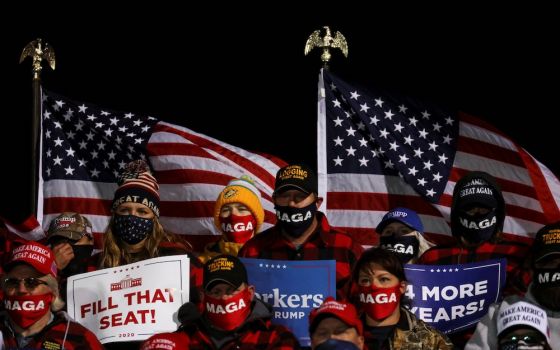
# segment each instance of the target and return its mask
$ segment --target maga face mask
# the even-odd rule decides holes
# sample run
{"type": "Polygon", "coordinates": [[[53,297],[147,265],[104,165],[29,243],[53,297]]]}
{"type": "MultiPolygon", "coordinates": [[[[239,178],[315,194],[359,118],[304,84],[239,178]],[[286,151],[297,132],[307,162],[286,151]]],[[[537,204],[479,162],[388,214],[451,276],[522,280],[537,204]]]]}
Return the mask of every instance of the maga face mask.
{"type": "Polygon", "coordinates": [[[131,215],[121,215],[115,214],[112,229],[113,233],[123,241],[129,244],[135,244],[140,242],[147,237],[148,234],[152,232],[154,223],[152,219],[147,219],[131,215]]]}
{"type": "Polygon", "coordinates": [[[486,214],[479,214],[471,216],[463,212],[458,215],[459,224],[458,227],[460,235],[469,242],[474,243],[479,243],[487,241],[496,233],[497,216],[494,209],[486,214]]]}
{"type": "Polygon", "coordinates": [[[540,304],[554,311],[560,311],[560,272],[559,268],[540,268],[534,267],[533,278],[533,294],[540,304]]]}
{"type": "Polygon", "coordinates": [[[419,246],[419,241],[417,237],[413,235],[409,236],[396,236],[393,235],[389,236],[380,236],[380,244],[381,248],[386,250],[393,251],[399,258],[403,264],[407,263],[412,259],[418,256],[419,246]]]}
{"type": "Polygon", "coordinates": [[[15,324],[24,329],[28,328],[35,323],[49,311],[54,296],[50,293],[46,294],[38,295],[4,295],[4,306],[10,318],[15,324]]]}
{"type": "Polygon", "coordinates": [[[400,290],[400,284],[395,285],[397,286],[386,288],[380,288],[372,285],[368,286],[358,286],[359,305],[365,312],[368,316],[376,320],[382,320],[390,316],[399,305],[401,296],[402,294],[400,290]]]}
{"type": "Polygon", "coordinates": [[[250,239],[255,231],[257,223],[256,218],[252,215],[239,216],[232,214],[227,217],[219,217],[221,228],[226,237],[228,241],[238,243],[244,243],[250,239]]]}
{"type": "Polygon", "coordinates": [[[240,327],[251,312],[251,294],[248,288],[227,299],[215,298],[204,294],[203,302],[205,309],[205,314],[209,321],[219,329],[230,331],[240,327]]]}
{"type": "Polygon", "coordinates": [[[311,225],[317,211],[317,204],[314,202],[303,208],[296,208],[289,206],[283,206],[275,205],[277,217],[277,223],[289,236],[296,238],[301,236],[311,225]]]}

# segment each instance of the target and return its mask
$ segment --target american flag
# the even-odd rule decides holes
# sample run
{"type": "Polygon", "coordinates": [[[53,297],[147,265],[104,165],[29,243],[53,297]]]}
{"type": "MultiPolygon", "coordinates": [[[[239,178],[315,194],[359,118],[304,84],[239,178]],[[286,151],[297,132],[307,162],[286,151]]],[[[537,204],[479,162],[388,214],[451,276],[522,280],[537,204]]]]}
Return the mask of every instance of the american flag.
{"type": "Polygon", "coordinates": [[[129,161],[137,159],[147,159],[151,165],[160,187],[160,219],[165,229],[176,234],[200,235],[213,235],[218,234],[213,222],[214,205],[219,193],[231,179],[246,175],[252,177],[261,192],[265,216],[264,229],[269,227],[276,221],[271,197],[276,171],[286,163],[274,157],[253,153],[193,131],[187,128],[160,121],[150,116],[103,109],[91,104],[74,101],[51,92],[43,92],[42,132],[38,221],[46,228],[52,219],[64,211],[79,212],[90,219],[97,238],[105,230],[111,215],[110,209],[118,175],[129,161]]]}
{"type": "Polygon", "coordinates": [[[332,225],[351,233],[362,244],[377,244],[375,228],[386,211],[397,206],[409,207],[419,213],[428,236],[439,242],[449,241],[451,234],[448,223],[454,185],[461,176],[472,170],[485,171],[496,177],[502,189],[506,204],[505,236],[510,239],[530,242],[535,233],[542,225],[559,219],[560,183],[553,173],[500,131],[481,120],[460,112],[452,112],[431,104],[379,90],[363,89],[352,86],[327,71],[323,71],[319,83],[318,156],[319,191],[326,196],[326,212],[332,225]]]}

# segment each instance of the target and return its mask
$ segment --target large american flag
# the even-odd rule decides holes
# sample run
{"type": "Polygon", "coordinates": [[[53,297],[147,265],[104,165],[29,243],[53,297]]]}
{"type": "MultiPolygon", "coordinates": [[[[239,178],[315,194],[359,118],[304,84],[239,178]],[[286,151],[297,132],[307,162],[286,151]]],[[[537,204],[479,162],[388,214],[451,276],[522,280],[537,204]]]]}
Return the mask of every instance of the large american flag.
{"type": "Polygon", "coordinates": [[[90,219],[97,237],[105,230],[111,215],[110,208],[116,186],[117,176],[129,161],[137,159],[148,159],[160,186],[160,210],[162,223],[167,230],[176,234],[201,235],[218,234],[213,222],[214,204],[219,193],[232,178],[248,175],[253,178],[262,195],[265,218],[263,229],[270,227],[276,220],[271,199],[276,171],[286,163],[274,157],[253,153],[217,140],[184,127],[167,123],[145,115],[102,109],[91,104],[74,101],[51,92],[44,92],[43,96],[41,157],[40,162],[41,175],[38,219],[46,229],[53,218],[63,211],[79,212],[90,219]]]}
{"type": "Polygon", "coordinates": [[[326,198],[327,214],[332,225],[347,231],[363,244],[376,244],[375,228],[386,211],[399,205],[418,211],[429,236],[440,242],[448,241],[451,234],[448,223],[453,189],[457,180],[469,171],[478,170],[487,172],[496,177],[502,189],[507,206],[504,232],[508,238],[528,242],[542,225],[559,219],[560,183],[553,173],[500,131],[481,120],[463,113],[448,111],[434,105],[379,90],[363,89],[350,85],[328,71],[323,71],[319,81],[318,155],[319,190],[326,198]]]}

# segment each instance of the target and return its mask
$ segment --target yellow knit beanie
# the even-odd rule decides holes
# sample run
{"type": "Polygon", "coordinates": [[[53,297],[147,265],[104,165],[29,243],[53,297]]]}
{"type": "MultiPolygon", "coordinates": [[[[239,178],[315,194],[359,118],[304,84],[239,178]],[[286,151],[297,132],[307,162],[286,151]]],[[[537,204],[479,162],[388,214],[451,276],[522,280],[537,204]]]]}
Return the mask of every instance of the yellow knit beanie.
{"type": "Polygon", "coordinates": [[[219,195],[215,203],[214,218],[214,222],[216,227],[221,231],[221,227],[219,219],[220,212],[223,205],[231,203],[241,203],[246,206],[251,211],[257,222],[255,233],[258,232],[264,220],[264,211],[262,206],[260,193],[250,177],[244,175],[238,179],[234,179],[228,183],[219,195]]]}

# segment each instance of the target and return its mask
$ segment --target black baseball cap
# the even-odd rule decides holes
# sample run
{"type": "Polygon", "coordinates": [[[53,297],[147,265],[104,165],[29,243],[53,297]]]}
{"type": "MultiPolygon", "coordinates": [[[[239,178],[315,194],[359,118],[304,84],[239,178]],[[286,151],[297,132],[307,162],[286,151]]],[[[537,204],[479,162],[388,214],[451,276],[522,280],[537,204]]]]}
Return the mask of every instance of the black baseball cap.
{"type": "Polygon", "coordinates": [[[315,173],[311,168],[304,164],[293,164],[282,168],[276,173],[275,189],[274,193],[276,194],[292,189],[296,189],[308,194],[313,193],[318,193],[318,188],[317,177],[315,173]]]}
{"type": "Polygon", "coordinates": [[[210,290],[215,284],[220,282],[229,284],[236,288],[237,288],[244,283],[248,283],[247,271],[244,265],[237,257],[229,255],[223,254],[214,257],[205,263],[203,273],[203,286],[206,291],[210,290]]]}

